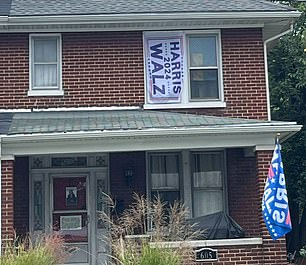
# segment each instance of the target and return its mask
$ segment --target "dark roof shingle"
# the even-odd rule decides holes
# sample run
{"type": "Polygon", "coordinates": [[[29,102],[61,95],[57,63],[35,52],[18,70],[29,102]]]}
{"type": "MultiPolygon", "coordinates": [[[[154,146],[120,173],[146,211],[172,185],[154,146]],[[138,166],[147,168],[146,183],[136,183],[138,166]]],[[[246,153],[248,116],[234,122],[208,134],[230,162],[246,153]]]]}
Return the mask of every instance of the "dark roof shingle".
{"type": "Polygon", "coordinates": [[[278,4],[263,0],[220,0],[216,1],[206,0],[64,0],[47,0],[11,0],[12,4],[10,14],[12,16],[36,16],[40,15],[44,16],[51,15],[72,15],[115,14],[165,13],[186,12],[239,12],[243,11],[256,12],[264,12],[287,11],[294,10],[287,6],[278,4]]]}
{"type": "Polygon", "coordinates": [[[12,120],[13,116],[13,113],[0,113],[0,134],[3,134],[4,135],[8,133],[12,120]]]}
{"type": "Polygon", "coordinates": [[[11,2],[13,0],[0,0],[0,16],[8,16],[10,14],[11,2]]]}

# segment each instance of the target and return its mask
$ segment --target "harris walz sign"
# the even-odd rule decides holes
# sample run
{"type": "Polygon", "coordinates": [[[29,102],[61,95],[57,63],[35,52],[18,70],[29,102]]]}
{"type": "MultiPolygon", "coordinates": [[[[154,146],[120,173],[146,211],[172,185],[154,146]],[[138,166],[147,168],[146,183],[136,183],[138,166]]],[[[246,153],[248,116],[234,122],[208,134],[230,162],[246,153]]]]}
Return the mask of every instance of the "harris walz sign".
{"type": "Polygon", "coordinates": [[[147,95],[147,102],[151,104],[157,103],[177,103],[181,102],[181,94],[183,90],[184,79],[183,40],[183,34],[178,32],[176,33],[172,33],[168,35],[166,33],[156,34],[148,34],[144,36],[145,48],[145,63],[146,69],[147,95]]]}

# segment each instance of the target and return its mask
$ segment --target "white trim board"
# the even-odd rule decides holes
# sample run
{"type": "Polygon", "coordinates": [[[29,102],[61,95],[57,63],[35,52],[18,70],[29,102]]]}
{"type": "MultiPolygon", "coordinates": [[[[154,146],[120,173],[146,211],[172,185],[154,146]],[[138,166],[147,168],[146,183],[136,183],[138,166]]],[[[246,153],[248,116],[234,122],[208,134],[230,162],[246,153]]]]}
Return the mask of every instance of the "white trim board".
{"type": "Polygon", "coordinates": [[[41,108],[21,109],[0,109],[0,113],[14,113],[33,112],[46,112],[51,111],[49,112],[65,111],[69,112],[70,111],[89,111],[118,110],[138,110],[142,109],[138,106],[118,106],[100,107],[95,106],[91,107],[68,107],[48,108],[41,108]]]}
{"type": "MultiPolygon", "coordinates": [[[[269,146],[273,145],[276,132],[259,132],[254,131],[253,133],[238,133],[219,134],[215,133],[205,134],[200,134],[192,133],[188,135],[171,133],[164,135],[127,135],[104,137],[97,134],[92,137],[86,137],[86,135],[78,135],[78,137],[72,137],[68,134],[63,137],[54,138],[46,137],[42,138],[35,136],[18,140],[18,138],[7,138],[2,144],[2,155],[23,155],[46,154],[61,154],[66,153],[111,152],[138,151],[155,151],[184,149],[215,148],[225,148],[265,146],[269,146]]],[[[293,132],[281,134],[287,136],[293,132]]]]}
{"type": "Polygon", "coordinates": [[[244,246],[242,247],[249,245],[262,245],[263,241],[262,238],[240,238],[238,239],[229,239],[207,240],[201,240],[185,241],[163,242],[150,243],[150,246],[154,247],[171,248],[176,248],[184,246],[189,246],[194,248],[197,247],[209,247],[216,246],[214,247],[233,246],[244,246]]]}

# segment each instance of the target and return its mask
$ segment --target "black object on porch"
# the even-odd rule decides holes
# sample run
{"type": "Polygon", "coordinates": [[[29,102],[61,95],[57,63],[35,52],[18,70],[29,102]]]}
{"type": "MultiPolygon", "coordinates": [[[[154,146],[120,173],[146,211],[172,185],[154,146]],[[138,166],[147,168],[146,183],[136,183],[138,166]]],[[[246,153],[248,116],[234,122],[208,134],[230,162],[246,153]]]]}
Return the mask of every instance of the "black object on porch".
{"type": "Polygon", "coordinates": [[[227,239],[240,238],[246,236],[244,231],[239,224],[234,221],[231,217],[224,212],[216,213],[191,219],[190,218],[190,222],[197,225],[197,227],[204,231],[203,234],[203,238],[208,239],[227,239]]]}

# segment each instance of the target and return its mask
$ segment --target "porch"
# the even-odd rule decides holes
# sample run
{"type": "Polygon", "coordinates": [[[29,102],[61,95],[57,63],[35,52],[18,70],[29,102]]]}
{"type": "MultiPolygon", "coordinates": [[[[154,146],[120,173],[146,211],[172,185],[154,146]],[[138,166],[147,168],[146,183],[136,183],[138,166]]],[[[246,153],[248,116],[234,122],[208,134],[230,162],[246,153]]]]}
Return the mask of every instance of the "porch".
{"type": "Polygon", "coordinates": [[[158,194],[166,201],[182,200],[190,210],[190,218],[222,211],[226,212],[244,229],[246,238],[230,240],[226,239],[206,240],[192,243],[194,248],[209,246],[217,249],[219,253],[218,265],[237,260],[246,262],[250,259],[257,263],[278,258],[280,264],[286,264],[284,240],[280,240],[278,245],[269,240],[261,215],[260,207],[263,188],[272,152],[274,136],[276,132],[282,132],[283,140],[300,128],[293,123],[263,122],[248,120],[145,111],[105,112],[54,113],[47,112],[21,113],[12,115],[7,133],[2,138],[2,167],[1,171],[2,203],[2,244],[13,236],[13,228],[19,236],[29,233],[33,235],[54,230],[62,231],[68,244],[76,245],[79,250],[68,262],[72,264],[86,264],[95,265],[104,261],[108,250],[107,246],[100,235],[105,235],[107,231],[97,214],[105,209],[101,194],[105,192],[111,195],[116,202],[116,211],[120,213],[131,204],[133,193],[144,194],[149,199],[158,194]],[[266,249],[272,250],[281,249],[283,254],[273,257],[266,249]],[[70,201],[69,194],[75,198],[70,201]]]}

